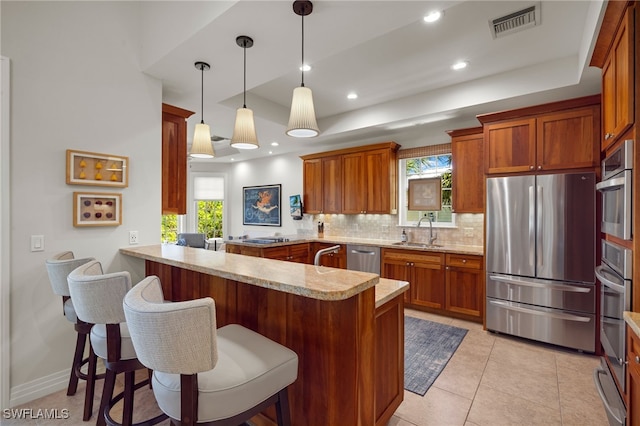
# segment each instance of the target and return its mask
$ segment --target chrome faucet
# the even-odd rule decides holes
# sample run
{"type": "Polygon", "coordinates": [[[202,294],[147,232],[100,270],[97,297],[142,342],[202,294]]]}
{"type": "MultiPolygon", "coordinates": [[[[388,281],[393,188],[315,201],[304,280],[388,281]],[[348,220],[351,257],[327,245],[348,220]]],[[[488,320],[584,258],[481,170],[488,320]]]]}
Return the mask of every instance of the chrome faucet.
{"type": "Polygon", "coordinates": [[[429,245],[433,245],[434,243],[437,239],[437,232],[435,236],[433,234],[433,223],[434,215],[432,212],[427,215],[427,214],[420,218],[416,226],[416,227],[420,227],[421,222],[425,219],[429,219],[429,245]]]}
{"type": "Polygon", "coordinates": [[[314,265],[319,267],[320,257],[323,255],[331,253],[338,253],[341,247],[340,245],[336,245],[324,249],[318,250],[314,258],[314,265]]]}

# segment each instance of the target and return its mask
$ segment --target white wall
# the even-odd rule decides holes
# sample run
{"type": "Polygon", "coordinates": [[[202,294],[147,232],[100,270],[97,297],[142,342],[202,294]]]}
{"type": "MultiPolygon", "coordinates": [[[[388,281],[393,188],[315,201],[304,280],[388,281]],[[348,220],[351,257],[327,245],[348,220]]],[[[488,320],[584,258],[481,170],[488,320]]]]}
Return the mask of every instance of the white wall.
{"type": "MultiPolygon", "coordinates": [[[[144,272],[142,263],[130,260],[118,254],[118,248],[128,245],[128,230],[138,230],[141,244],[160,243],[161,116],[162,91],[160,82],[145,75],[139,69],[137,32],[140,19],[137,5],[124,2],[14,2],[2,1],[2,55],[11,59],[11,197],[10,201],[11,293],[10,367],[11,404],[23,403],[66,386],[75,340],[74,328],[63,318],[60,299],[52,293],[44,265],[46,259],[63,250],[73,250],[77,256],[93,256],[102,262],[107,271],[131,270],[134,281],[141,279],[144,272]],[[130,164],[129,187],[120,189],[71,185],[65,184],[65,150],[70,149],[128,156],[130,164]],[[72,223],[72,195],[74,191],[121,192],[123,203],[123,224],[115,227],[73,228],[72,223]],[[30,235],[45,235],[45,252],[30,252],[30,235]]],[[[3,235],[9,235],[9,229],[3,229],[3,235]]]]}

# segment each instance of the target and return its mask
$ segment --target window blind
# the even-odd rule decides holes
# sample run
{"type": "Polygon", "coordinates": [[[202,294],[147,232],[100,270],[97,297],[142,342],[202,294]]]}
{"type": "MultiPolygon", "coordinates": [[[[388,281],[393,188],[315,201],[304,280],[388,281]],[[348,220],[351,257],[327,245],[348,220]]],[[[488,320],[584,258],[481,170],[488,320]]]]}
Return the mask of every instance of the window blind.
{"type": "Polygon", "coordinates": [[[224,200],[224,177],[217,177],[203,176],[203,177],[194,177],[194,200],[224,200]]]}

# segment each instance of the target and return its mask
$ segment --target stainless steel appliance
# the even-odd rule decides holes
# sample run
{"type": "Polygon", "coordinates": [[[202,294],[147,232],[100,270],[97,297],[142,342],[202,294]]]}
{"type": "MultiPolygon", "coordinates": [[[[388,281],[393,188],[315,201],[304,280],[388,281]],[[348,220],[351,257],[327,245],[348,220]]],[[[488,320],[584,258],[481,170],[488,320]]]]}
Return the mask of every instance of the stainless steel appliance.
{"type": "Polygon", "coordinates": [[[623,239],[630,240],[632,236],[632,213],[631,209],[632,199],[633,140],[625,140],[621,145],[602,161],[602,181],[598,183],[596,187],[602,194],[602,217],[601,230],[606,233],[623,239]]]}
{"type": "Polygon", "coordinates": [[[631,309],[632,275],[632,251],[608,241],[602,240],[602,261],[595,271],[601,289],[600,338],[605,356],[601,359],[601,364],[594,372],[594,381],[604,405],[611,425],[624,425],[626,412],[622,396],[625,392],[626,382],[626,356],[625,323],[623,317],[623,311],[631,309]]]}
{"type": "Polygon", "coordinates": [[[366,246],[349,244],[347,247],[347,269],[351,270],[374,273],[380,275],[380,247],[374,246],[366,246]]]}
{"type": "Polygon", "coordinates": [[[486,323],[487,329],[589,352],[595,352],[596,328],[595,243],[595,173],[568,173],[562,174],[487,178],[486,237],[486,323]]]}

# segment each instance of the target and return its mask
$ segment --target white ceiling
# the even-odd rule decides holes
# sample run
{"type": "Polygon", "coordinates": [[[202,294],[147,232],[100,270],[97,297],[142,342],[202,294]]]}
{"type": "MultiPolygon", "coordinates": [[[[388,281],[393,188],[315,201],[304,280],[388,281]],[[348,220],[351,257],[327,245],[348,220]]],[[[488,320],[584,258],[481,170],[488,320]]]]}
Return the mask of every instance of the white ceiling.
{"type": "Polygon", "coordinates": [[[606,4],[601,1],[542,1],[540,25],[493,40],[488,21],[533,5],[534,1],[313,1],[314,12],[305,18],[305,62],[313,67],[305,75],[305,85],[313,90],[314,102],[321,134],[317,138],[295,139],[285,135],[293,89],[300,85],[301,37],[301,18],[292,11],[292,1],[266,1],[141,2],[141,66],[146,73],[163,81],[163,101],[196,112],[189,120],[188,140],[190,144],[194,126],[201,118],[201,73],[193,66],[196,61],[207,61],[213,69],[204,73],[204,121],[211,126],[212,134],[230,138],[237,108],[242,106],[243,74],[243,51],[234,41],[239,34],[254,38],[254,46],[247,50],[247,107],[254,111],[261,148],[232,154],[227,140],[214,144],[219,156],[214,161],[236,161],[291,152],[305,153],[385,140],[414,145],[434,132],[478,125],[474,117],[478,114],[600,93],[600,70],[588,66],[606,4]],[[433,24],[426,24],[421,17],[433,10],[444,11],[443,19],[433,24]],[[457,60],[469,61],[469,66],[461,71],[451,71],[450,66],[457,60]],[[351,90],[359,94],[358,100],[348,100],[346,96],[351,90]]]}

